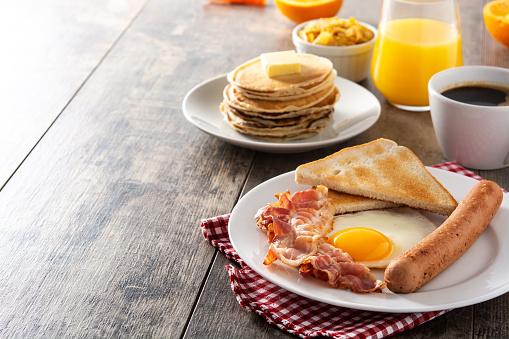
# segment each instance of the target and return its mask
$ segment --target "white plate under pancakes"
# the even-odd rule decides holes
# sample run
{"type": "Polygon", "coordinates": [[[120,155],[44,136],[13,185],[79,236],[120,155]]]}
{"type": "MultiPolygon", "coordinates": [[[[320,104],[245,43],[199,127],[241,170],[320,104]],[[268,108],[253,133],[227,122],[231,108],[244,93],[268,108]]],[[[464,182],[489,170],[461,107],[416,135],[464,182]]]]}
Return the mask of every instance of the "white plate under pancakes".
{"type": "MultiPolygon", "coordinates": [[[[234,248],[247,265],[266,279],[281,287],[305,297],[334,305],[364,310],[388,312],[419,312],[443,310],[471,305],[494,298],[509,291],[509,272],[506,265],[509,260],[509,246],[503,243],[509,239],[509,194],[505,194],[502,205],[488,227],[470,249],[457,261],[433,280],[413,294],[395,294],[386,289],[381,293],[357,294],[347,290],[336,289],[317,279],[300,277],[298,269],[284,265],[279,260],[268,266],[262,264],[268,249],[266,233],[258,229],[253,217],[258,209],[275,200],[274,194],[289,189],[291,193],[310,187],[296,184],[294,180],[294,172],[289,172],[260,184],[245,195],[233,209],[229,222],[229,233],[231,242],[234,248]]],[[[428,168],[431,173],[445,186],[459,202],[477,180],[440,169],[428,168]]],[[[428,212],[427,215],[438,226],[445,218],[428,212]]],[[[383,270],[371,270],[378,279],[383,279],[383,270]]]]}
{"type": "Polygon", "coordinates": [[[266,152],[282,153],[303,152],[339,143],[360,134],[372,126],[380,118],[381,107],[377,98],[365,88],[351,81],[340,77],[336,78],[335,83],[339,90],[341,97],[335,105],[335,111],[332,118],[327,127],[317,135],[310,138],[286,142],[273,142],[242,134],[236,131],[225,122],[219,108],[223,95],[223,91],[228,82],[225,74],[213,78],[199,84],[189,91],[185,97],[182,106],[186,119],[203,131],[220,139],[235,145],[266,152]]]}

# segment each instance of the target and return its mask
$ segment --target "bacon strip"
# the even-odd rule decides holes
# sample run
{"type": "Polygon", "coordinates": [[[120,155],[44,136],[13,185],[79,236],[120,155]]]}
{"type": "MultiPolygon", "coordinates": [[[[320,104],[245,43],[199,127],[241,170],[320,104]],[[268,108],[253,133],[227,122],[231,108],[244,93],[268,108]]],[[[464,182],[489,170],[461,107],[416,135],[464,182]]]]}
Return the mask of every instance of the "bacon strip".
{"type": "Polygon", "coordinates": [[[321,239],[317,253],[307,258],[301,266],[299,271],[302,276],[314,276],[325,281],[333,287],[344,289],[350,289],[355,292],[359,293],[363,293],[376,291],[380,292],[386,286],[385,282],[379,280],[370,272],[369,268],[354,262],[352,257],[348,254],[321,239]]]}
{"type": "Polygon", "coordinates": [[[277,195],[278,201],[260,209],[255,216],[258,226],[267,230],[270,244],[270,249],[264,263],[270,265],[276,258],[288,265],[294,267],[300,266],[304,260],[318,250],[317,242],[331,229],[334,210],[327,196],[327,188],[323,186],[319,188],[296,192],[292,195],[287,191],[277,195]]]}
{"type": "Polygon", "coordinates": [[[300,267],[299,273],[304,276],[314,276],[337,288],[348,289],[360,293],[375,291],[379,291],[385,287],[385,283],[376,279],[367,267],[354,262],[351,256],[327,243],[324,237],[331,230],[334,212],[334,208],[327,196],[327,188],[322,185],[316,188],[297,192],[292,195],[287,191],[276,195],[278,201],[259,209],[255,216],[258,226],[267,231],[270,247],[263,264],[268,265],[278,259],[292,267],[300,267]]]}

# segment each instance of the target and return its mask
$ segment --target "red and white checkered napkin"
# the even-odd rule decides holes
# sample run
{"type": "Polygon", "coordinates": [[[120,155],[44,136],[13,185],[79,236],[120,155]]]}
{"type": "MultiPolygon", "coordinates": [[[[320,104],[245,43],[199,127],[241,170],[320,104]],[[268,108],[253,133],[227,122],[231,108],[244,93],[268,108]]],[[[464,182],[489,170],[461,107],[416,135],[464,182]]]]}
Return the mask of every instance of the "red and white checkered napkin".
{"type": "MultiPolygon", "coordinates": [[[[269,323],[275,325],[284,331],[306,338],[321,336],[333,338],[382,338],[391,336],[414,327],[448,312],[448,310],[419,313],[387,313],[358,310],[336,306],[309,299],[288,291],[266,280],[246,265],[233,248],[229,240],[228,231],[229,214],[201,220],[202,232],[206,240],[212,245],[217,248],[228,258],[242,265],[240,270],[231,265],[226,265],[230,278],[231,286],[239,303],[243,308],[261,315],[269,323]]],[[[450,162],[431,167],[443,169],[477,179],[482,180],[478,175],[454,163],[450,162]]]]}

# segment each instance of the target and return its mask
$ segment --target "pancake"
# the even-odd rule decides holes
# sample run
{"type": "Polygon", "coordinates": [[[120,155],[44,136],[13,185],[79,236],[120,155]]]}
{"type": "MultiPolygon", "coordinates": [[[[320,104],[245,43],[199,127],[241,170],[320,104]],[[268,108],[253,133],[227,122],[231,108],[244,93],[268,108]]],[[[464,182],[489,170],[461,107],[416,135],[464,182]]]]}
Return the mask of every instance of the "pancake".
{"type": "Polygon", "coordinates": [[[275,113],[287,112],[300,110],[311,107],[321,102],[335,91],[336,87],[333,85],[317,93],[294,100],[284,101],[273,101],[249,99],[240,93],[231,84],[226,86],[223,94],[224,100],[228,102],[229,105],[241,110],[247,110],[256,112],[275,113]]]}
{"type": "Polygon", "coordinates": [[[261,65],[261,61],[260,57],[253,59],[238,67],[228,75],[229,82],[236,86],[247,90],[260,92],[277,93],[277,95],[285,95],[306,94],[311,85],[312,87],[325,80],[333,70],[333,66],[330,60],[310,54],[297,54],[297,58],[301,64],[301,72],[297,74],[292,74],[282,75],[271,78],[267,76],[261,65]]]}
{"type": "Polygon", "coordinates": [[[315,84],[303,87],[306,91],[293,94],[287,94],[275,91],[258,91],[248,90],[244,88],[233,85],[236,91],[240,92],[243,95],[248,98],[257,100],[278,101],[282,101],[295,100],[321,91],[325,88],[330,87],[334,85],[334,81],[337,75],[337,71],[333,69],[323,81],[315,84]]]}
{"type": "Polygon", "coordinates": [[[232,114],[227,110],[222,112],[225,114],[227,122],[236,130],[242,133],[262,138],[283,141],[287,141],[307,138],[317,134],[319,132],[328,124],[332,112],[330,111],[317,119],[313,119],[295,125],[285,126],[277,126],[271,127],[263,126],[253,122],[246,121],[232,114]]]}
{"type": "Polygon", "coordinates": [[[283,111],[279,112],[269,111],[252,111],[241,107],[235,106],[229,104],[228,100],[224,100],[225,104],[239,112],[248,117],[257,117],[261,119],[271,120],[278,119],[292,118],[300,116],[312,114],[318,111],[327,110],[334,110],[334,105],[338,100],[340,95],[338,90],[335,86],[332,92],[319,102],[312,106],[302,109],[291,111],[283,111]]]}
{"type": "Polygon", "coordinates": [[[266,119],[254,116],[247,115],[224,103],[223,104],[220,109],[230,116],[236,116],[237,119],[241,120],[246,123],[250,123],[262,127],[293,126],[304,123],[304,122],[318,119],[330,113],[332,109],[331,107],[327,107],[316,110],[309,114],[292,117],[284,117],[277,119],[266,119]]]}

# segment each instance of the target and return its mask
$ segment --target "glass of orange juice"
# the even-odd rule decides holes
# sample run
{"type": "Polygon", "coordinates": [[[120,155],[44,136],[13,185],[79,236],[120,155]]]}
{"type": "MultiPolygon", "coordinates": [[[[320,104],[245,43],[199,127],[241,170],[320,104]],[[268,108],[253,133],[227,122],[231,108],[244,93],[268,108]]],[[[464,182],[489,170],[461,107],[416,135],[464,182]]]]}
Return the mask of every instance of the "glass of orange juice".
{"type": "Polygon", "coordinates": [[[371,69],[372,80],[377,88],[392,105],[405,110],[414,111],[422,111],[429,110],[428,81],[435,73],[449,68],[463,65],[458,0],[384,0],[381,18],[378,29],[378,36],[374,50],[371,69]]]}

